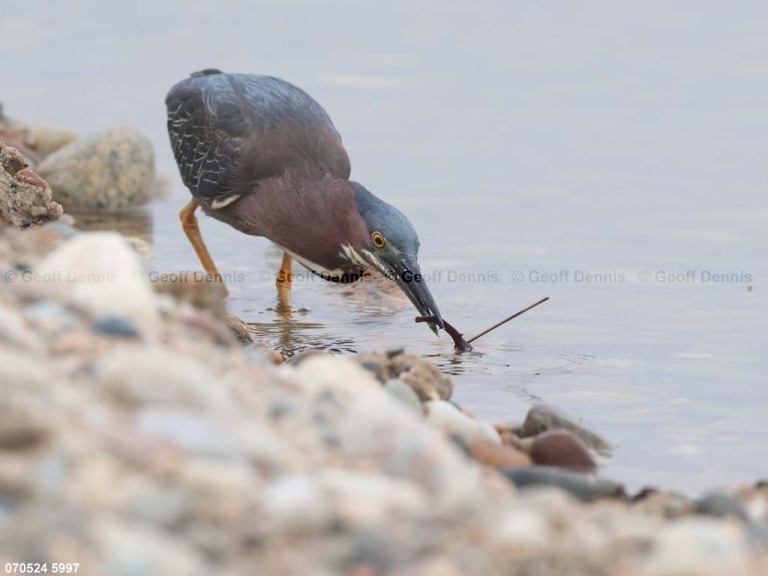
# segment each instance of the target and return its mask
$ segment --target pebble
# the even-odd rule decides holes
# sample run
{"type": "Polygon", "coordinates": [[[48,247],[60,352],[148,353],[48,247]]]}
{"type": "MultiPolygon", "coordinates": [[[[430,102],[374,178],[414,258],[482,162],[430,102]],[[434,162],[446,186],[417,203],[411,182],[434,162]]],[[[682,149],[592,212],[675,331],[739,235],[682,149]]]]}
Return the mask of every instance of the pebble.
{"type": "Polygon", "coordinates": [[[450,403],[442,400],[435,400],[424,403],[426,422],[430,425],[441,430],[449,435],[456,435],[468,443],[477,438],[483,438],[500,444],[501,440],[498,433],[492,425],[470,418],[450,403]]]}
{"type": "Polygon", "coordinates": [[[588,502],[604,498],[624,498],[625,493],[622,485],[612,481],[557,468],[535,466],[530,468],[520,469],[506,469],[501,472],[518,487],[541,486],[552,486],[560,488],[579,500],[588,502]]]}
{"type": "Polygon", "coordinates": [[[181,448],[187,453],[231,459],[241,455],[236,444],[226,433],[224,427],[214,420],[193,411],[175,408],[153,407],[141,410],[136,417],[136,425],[139,432],[146,435],[170,441],[181,448]]]}
{"type": "Polygon", "coordinates": [[[384,393],[381,386],[375,379],[370,372],[361,367],[358,363],[351,359],[336,355],[324,354],[326,355],[314,355],[299,363],[295,369],[297,373],[299,382],[308,393],[316,395],[330,391],[348,397],[363,394],[372,394],[378,397],[383,397],[384,393]]]}
{"type": "Polygon", "coordinates": [[[364,353],[357,356],[356,360],[365,368],[373,373],[379,381],[383,384],[392,378],[399,378],[414,389],[422,402],[433,400],[450,400],[453,388],[453,381],[435,366],[418,355],[406,353],[401,349],[395,349],[382,353],[364,353]]]}
{"type": "Polygon", "coordinates": [[[34,448],[46,441],[49,435],[49,430],[41,421],[23,412],[0,405],[0,450],[25,450],[34,448]]]}
{"type": "Polygon", "coordinates": [[[528,437],[535,436],[545,431],[556,429],[565,429],[575,434],[590,448],[594,449],[600,454],[609,456],[613,449],[612,445],[597,434],[584,427],[556,408],[543,403],[532,405],[520,430],[520,437],[528,437]]]}
{"type": "Polygon", "coordinates": [[[385,390],[395,398],[396,398],[415,413],[421,415],[423,414],[423,410],[421,402],[418,396],[411,387],[401,380],[397,378],[393,378],[388,380],[385,385],[385,390]]]}
{"type": "Polygon", "coordinates": [[[740,500],[734,496],[721,493],[713,493],[704,496],[693,503],[695,513],[718,517],[731,517],[746,522],[749,520],[745,509],[740,500]]]}
{"type": "Polygon", "coordinates": [[[263,502],[262,507],[268,521],[275,523],[279,528],[292,532],[308,532],[330,528],[335,518],[334,508],[323,493],[317,480],[306,474],[296,474],[282,477],[265,488],[262,498],[263,502]]]}
{"type": "Polygon", "coordinates": [[[30,288],[34,288],[43,296],[72,305],[86,312],[92,317],[119,315],[131,322],[146,336],[155,335],[159,322],[159,315],[157,303],[149,281],[137,256],[119,234],[108,232],[92,232],[81,234],[66,242],[47,256],[34,270],[36,282],[30,284],[30,288]]]}
{"type": "Polygon", "coordinates": [[[48,182],[53,190],[54,197],[68,211],[104,211],[109,212],[142,205],[149,200],[154,180],[154,154],[151,143],[146,137],[134,129],[126,127],[113,127],[91,136],[79,138],[57,150],[39,164],[38,171],[48,182]]]}
{"type": "Polygon", "coordinates": [[[535,510],[520,508],[506,512],[498,522],[494,531],[494,539],[501,544],[510,548],[517,553],[541,552],[547,549],[553,539],[552,529],[544,516],[535,510]]]}
{"type": "Polygon", "coordinates": [[[140,333],[136,327],[127,319],[120,316],[111,316],[103,316],[98,318],[93,321],[91,326],[93,331],[100,334],[130,339],[136,339],[140,338],[140,333]]]}
{"type": "Polygon", "coordinates": [[[132,406],[153,405],[162,405],[195,408],[228,408],[232,401],[230,396],[226,390],[213,385],[215,378],[201,361],[193,358],[178,356],[170,350],[158,347],[149,349],[139,348],[124,348],[116,349],[103,356],[95,366],[97,381],[101,391],[109,397],[132,406]]]}
{"type": "Polygon", "coordinates": [[[443,433],[428,428],[406,408],[386,394],[379,395],[361,394],[351,399],[346,408],[346,416],[339,422],[338,433],[342,452],[355,459],[374,462],[381,473],[412,481],[428,493],[432,494],[445,509],[463,513],[472,508],[481,496],[479,489],[480,476],[478,468],[467,466],[466,458],[448,440],[443,433]]]}
{"type": "Polygon", "coordinates": [[[680,575],[717,576],[728,574],[753,574],[749,567],[749,558],[742,529],[735,525],[703,517],[690,517],[671,522],[657,531],[648,557],[644,559],[641,571],[642,576],[676,576],[680,575]]]}
{"type": "Polygon", "coordinates": [[[495,468],[525,468],[531,466],[531,458],[525,453],[510,447],[485,438],[474,438],[469,442],[470,453],[474,460],[482,464],[495,468]]]}
{"type": "Polygon", "coordinates": [[[567,430],[560,430],[552,430],[538,434],[533,440],[530,451],[531,458],[537,465],[556,466],[582,472],[595,472],[597,464],[593,456],[579,437],[567,430]]]}

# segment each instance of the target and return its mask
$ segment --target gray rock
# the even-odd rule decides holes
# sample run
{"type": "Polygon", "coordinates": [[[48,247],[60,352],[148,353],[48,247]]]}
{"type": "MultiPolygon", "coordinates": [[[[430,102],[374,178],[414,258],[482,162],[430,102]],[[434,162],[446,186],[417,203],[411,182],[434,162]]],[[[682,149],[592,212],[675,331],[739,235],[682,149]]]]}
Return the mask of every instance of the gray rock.
{"type": "Polygon", "coordinates": [[[534,405],[530,408],[519,434],[520,438],[535,436],[545,431],[557,429],[569,430],[583,440],[587,446],[606,456],[612,453],[613,447],[610,443],[595,433],[576,422],[558,409],[543,403],[534,405]]]}
{"type": "Polygon", "coordinates": [[[61,203],[67,211],[113,211],[142,205],[149,200],[154,182],[154,155],[151,142],[136,130],[126,127],[114,127],[92,136],[77,139],[61,148],[46,158],[38,167],[38,171],[48,182],[53,190],[54,199],[61,203]]]}
{"type": "Polygon", "coordinates": [[[730,517],[738,519],[745,522],[748,521],[748,516],[740,500],[736,497],[721,493],[713,493],[705,496],[698,500],[694,504],[694,511],[697,513],[717,517],[730,517]]]}
{"type": "Polygon", "coordinates": [[[549,486],[559,487],[574,497],[582,501],[588,502],[604,498],[625,498],[624,486],[615,482],[593,476],[556,468],[535,466],[530,468],[508,469],[500,470],[505,477],[518,487],[549,486]]]}
{"type": "Polygon", "coordinates": [[[101,334],[131,339],[136,339],[140,337],[140,333],[131,321],[120,316],[110,315],[108,316],[103,316],[94,320],[91,327],[94,332],[101,334]]]}
{"type": "Polygon", "coordinates": [[[178,488],[153,485],[127,501],[124,512],[128,515],[165,528],[171,528],[179,525],[185,519],[190,507],[189,496],[178,488]]]}
{"type": "Polygon", "coordinates": [[[417,414],[422,415],[423,413],[422,405],[416,392],[408,385],[400,379],[395,378],[387,381],[385,388],[391,395],[399,400],[410,409],[414,411],[417,414]]]}

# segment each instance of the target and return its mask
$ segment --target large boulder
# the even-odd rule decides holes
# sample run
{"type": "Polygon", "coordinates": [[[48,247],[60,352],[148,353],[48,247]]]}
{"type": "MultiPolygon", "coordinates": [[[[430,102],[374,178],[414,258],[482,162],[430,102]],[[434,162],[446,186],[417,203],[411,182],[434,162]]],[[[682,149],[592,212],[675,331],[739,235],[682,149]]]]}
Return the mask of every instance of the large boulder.
{"type": "Polygon", "coordinates": [[[143,134],[129,127],[113,127],[94,135],[78,139],[64,146],[46,158],[38,167],[38,171],[49,183],[53,190],[54,198],[62,204],[67,211],[113,211],[142,205],[150,199],[154,178],[154,155],[151,143],[143,134]]]}

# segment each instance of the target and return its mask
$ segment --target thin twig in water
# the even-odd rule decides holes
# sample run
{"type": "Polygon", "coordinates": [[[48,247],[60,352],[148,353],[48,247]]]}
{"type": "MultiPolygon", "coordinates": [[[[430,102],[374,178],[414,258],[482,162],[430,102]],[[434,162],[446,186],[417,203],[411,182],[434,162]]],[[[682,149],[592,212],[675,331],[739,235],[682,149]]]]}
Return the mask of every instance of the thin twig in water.
{"type": "Polygon", "coordinates": [[[467,345],[499,327],[511,320],[515,318],[550,299],[546,297],[538,301],[521,310],[499,322],[468,340],[467,341],[467,345]]]}

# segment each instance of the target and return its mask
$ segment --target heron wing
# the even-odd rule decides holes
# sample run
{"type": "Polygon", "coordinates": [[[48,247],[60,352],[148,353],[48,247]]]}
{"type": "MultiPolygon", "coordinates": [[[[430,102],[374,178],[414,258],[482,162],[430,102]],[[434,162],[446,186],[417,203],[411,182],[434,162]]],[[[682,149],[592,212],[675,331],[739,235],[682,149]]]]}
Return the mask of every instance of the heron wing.
{"type": "Polygon", "coordinates": [[[184,183],[194,196],[215,204],[224,205],[253,189],[253,184],[260,179],[282,175],[289,169],[303,170],[321,176],[326,174],[348,179],[350,171],[349,160],[338,133],[324,109],[304,91],[284,81],[266,76],[222,73],[217,70],[204,70],[176,84],[167,95],[168,129],[174,155],[184,183]]]}

